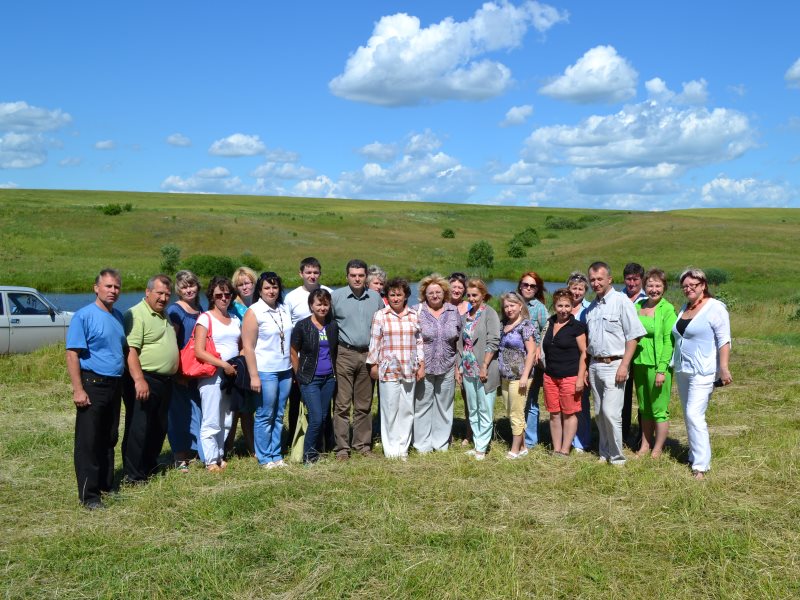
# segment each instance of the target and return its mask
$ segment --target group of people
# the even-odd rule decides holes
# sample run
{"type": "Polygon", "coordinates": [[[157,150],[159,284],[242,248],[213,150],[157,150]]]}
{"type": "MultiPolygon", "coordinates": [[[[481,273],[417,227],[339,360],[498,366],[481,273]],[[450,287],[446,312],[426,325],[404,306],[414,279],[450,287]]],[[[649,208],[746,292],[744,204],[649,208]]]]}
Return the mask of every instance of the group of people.
{"type": "Polygon", "coordinates": [[[354,452],[373,456],[372,406],[377,381],[381,446],[385,457],[406,460],[411,446],[419,453],[448,450],[453,441],[454,395],[459,388],[465,401],[467,428],[462,444],[476,461],[485,459],[494,434],[494,408],[499,390],[512,427],[508,460],[522,459],[538,441],[539,393],[543,389],[554,456],[589,450],[591,444],[590,389],[595,408],[599,461],[624,465],[625,414],[636,388],[641,436],[636,455],[660,456],[667,440],[671,386],[675,377],[686,421],[691,469],[698,480],[709,470],[711,453],[705,411],[714,386],[729,384],[730,325],[726,305],[712,298],[704,272],[690,268],[678,278],[687,301],[678,314],[664,296],[667,284],[665,272],[631,263],[624,268],[625,290],[614,289],[610,265],[593,262],[586,273],[572,272],[564,287],[552,293],[552,315],[545,303],[544,281],[535,271],[522,274],[516,290],[501,294],[498,315],[484,281],[458,273],[426,276],[419,284],[419,303],[412,301],[410,284],[356,258],[345,265],[347,285],[334,290],[320,284],[321,264],[311,256],[299,263],[302,285],[286,294],[279,274],[240,267],[231,277],[213,276],[205,291],[207,310],[202,309],[200,280],[190,271],[177,272],[173,288],[179,299],[170,305],[174,282],[163,273],[149,279],[143,300],[122,315],[114,306],[122,287],[119,271],[104,268],[95,280],[96,301],[75,313],[66,338],[66,360],[77,410],[74,458],[80,502],[89,509],[102,508],[102,494],[111,491],[121,403],[125,404],[122,480],[133,485],[144,482],[156,472],[163,443],[168,436],[177,469],[186,473],[196,456],[210,473],[225,470],[240,423],[245,447],[265,470],[285,467],[284,414],[288,407],[288,424],[298,456],[310,466],[327,450],[343,462],[354,452]],[[596,296],[590,303],[585,297],[590,287],[596,296]]]}

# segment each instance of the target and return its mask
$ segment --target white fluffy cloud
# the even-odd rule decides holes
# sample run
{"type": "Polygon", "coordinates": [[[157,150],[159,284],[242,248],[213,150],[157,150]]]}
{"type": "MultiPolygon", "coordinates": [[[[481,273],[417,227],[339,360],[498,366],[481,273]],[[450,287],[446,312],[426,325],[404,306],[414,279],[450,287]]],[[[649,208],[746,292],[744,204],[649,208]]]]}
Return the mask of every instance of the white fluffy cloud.
{"type": "Polygon", "coordinates": [[[48,140],[40,133],[34,134],[9,132],[0,137],[0,168],[6,169],[17,168],[31,168],[43,164],[47,159],[48,140]]]}
{"type": "Polygon", "coordinates": [[[540,93],[559,99],[577,103],[592,103],[596,102],[613,103],[624,101],[635,96],[638,74],[626,59],[619,56],[614,46],[598,46],[589,50],[573,65],[567,67],[564,73],[540,89],[540,93]]]}
{"type": "Polygon", "coordinates": [[[96,150],[112,150],[116,148],[116,145],[114,141],[109,139],[110,140],[101,140],[96,142],[94,146],[96,150]]]}
{"type": "Polygon", "coordinates": [[[442,145],[442,141],[433,133],[429,130],[426,130],[422,133],[411,134],[409,137],[405,147],[405,153],[414,156],[420,156],[432,153],[439,149],[442,145]]]}
{"type": "Polygon", "coordinates": [[[243,185],[240,177],[210,177],[203,175],[200,170],[198,173],[192,176],[185,178],[175,175],[168,176],[161,184],[161,189],[172,192],[193,193],[246,193],[247,191],[243,185]]]}
{"type": "Polygon", "coordinates": [[[0,189],[16,189],[20,186],[18,184],[8,181],[10,182],[0,183],[0,189]]]}
{"type": "Polygon", "coordinates": [[[60,160],[58,164],[62,167],[76,167],[82,165],[83,159],[79,157],[67,157],[60,160]]]}
{"type": "Polygon", "coordinates": [[[173,133],[166,138],[166,143],[173,146],[180,147],[188,147],[192,145],[191,139],[184,135],[180,133],[173,133]]]}
{"type": "Polygon", "coordinates": [[[520,160],[515,163],[505,171],[494,175],[492,181],[495,183],[507,185],[529,185],[535,182],[536,177],[544,174],[544,170],[537,165],[520,160]]]}
{"type": "Polygon", "coordinates": [[[694,80],[682,83],[682,92],[678,94],[669,89],[665,81],[659,78],[654,78],[645,82],[645,87],[650,98],[659,102],[689,105],[704,105],[708,99],[707,83],[705,79],[694,80]]]}
{"type": "Polygon", "coordinates": [[[467,21],[456,21],[450,17],[427,27],[422,27],[419,18],[402,13],[382,17],[376,24],[366,45],[358,48],[348,59],[344,72],[329,82],[332,94],[351,100],[386,106],[413,105],[425,101],[438,101],[450,99],[479,100],[494,97],[504,92],[512,82],[511,72],[504,64],[484,57],[487,53],[519,47],[530,26],[542,32],[567,19],[569,15],[545,4],[529,0],[518,6],[503,0],[497,2],[486,2],[467,21]]]}
{"type": "Polygon", "coordinates": [[[524,124],[533,113],[533,105],[522,105],[520,106],[512,106],[506,113],[504,120],[500,122],[500,126],[503,127],[516,126],[524,124]]]}
{"type": "Polygon", "coordinates": [[[255,168],[251,174],[253,177],[262,178],[295,179],[301,180],[310,178],[315,175],[315,170],[292,162],[267,162],[255,168]]]}
{"type": "Polygon", "coordinates": [[[397,146],[394,144],[386,144],[376,141],[361,147],[358,151],[358,153],[369,160],[380,162],[387,162],[393,160],[397,154],[397,146]]]}
{"type": "Polygon", "coordinates": [[[58,108],[52,110],[29,105],[23,101],[14,102],[0,103],[0,131],[23,133],[51,131],[62,128],[72,122],[72,117],[58,108]]]}
{"type": "Polygon", "coordinates": [[[575,126],[561,125],[543,127],[534,131],[527,140],[523,156],[528,162],[591,168],[624,168],[632,166],[655,166],[663,163],[693,167],[737,158],[754,145],[754,134],[747,116],[733,109],[692,107],[682,109],[651,101],[625,107],[615,114],[589,117],[575,126]]]}
{"type": "Polygon", "coordinates": [[[248,135],[240,133],[236,133],[224,138],[213,142],[208,151],[212,155],[232,157],[252,156],[262,154],[266,151],[266,148],[258,135],[248,135]]]}
{"type": "Polygon", "coordinates": [[[705,206],[742,206],[765,207],[783,207],[800,205],[800,190],[792,188],[785,184],[759,180],[753,178],[735,179],[721,175],[701,187],[701,198],[705,206]]]}
{"type": "Polygon", "coordinates": [[[213,179],[224,178],[230,176],[230,171],[223,167],[218,166],[208,169],[202,169],[196,173],[196,177],[213,179]]]}
{"type": "Polygon", "coordinates": [[[800,58],[798,58],[793,64],[786,72],[784,77],[786,82],[789,87],[800,88],[800,58]]]}

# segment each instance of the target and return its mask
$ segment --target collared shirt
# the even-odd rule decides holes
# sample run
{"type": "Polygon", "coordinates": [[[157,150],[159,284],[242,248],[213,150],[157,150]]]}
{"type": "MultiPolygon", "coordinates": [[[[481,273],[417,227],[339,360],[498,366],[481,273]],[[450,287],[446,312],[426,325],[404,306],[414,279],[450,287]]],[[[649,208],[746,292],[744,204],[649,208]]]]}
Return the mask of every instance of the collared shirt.
{"type": "Polygon", "coordinates": [[[378,364],[379,381],[416,381],[415,373],[420,363],[424,358],[424,346],[417,312],[405,307],[400,314],[395,313],[389,306],[373,314],[369,352],[366,360],[366,364],[378,364]]]}
{"type": "Polygon", "coordinates": [[[537,334],[541,334],[544,329],[545,329],[549,315],[546,307],[542,302],[535,298],[532,298],[527,304],[531,322],[534,326],[537,334]]]}
{"type": "Polygon", "coordinates": [[[452,304],[446,303],[443,311],[438,318],[433,315],[425,302],[415,307],[417,311],[424,345],[425,367],[426,374],[435,375],[443,375],[453,370],[457,352],[456,347],[461,328],[461,318],[456,307],[452,304]]]}
{"type": "MultiPolygon", "coordinates": [[[[311,315],[311,311],[308,305],[308,299],[310,292],[303,286],[299,286],[287,294],[284,300],[284,305],[289,312],[293,326],[301,320],[311,315]]],[[[321,284],[320,288],[330,292],[333,290],[321,284]]]]}
{"type": "Polygon", "coordinates": [[[120,377],[124,370],[124,351],[127,343],[123,326],[123,317],[119,310],[113,309],[109,313],[93,303],[77,311],[73,316],[66,337],[66,349],[79,351],[80,368],[92,371],[100,375],[111,377],[120,377]]]}
{"type": "Polygon", "coordinates": [[[635,304],[628,299],[627,295],[612,288],[600,299],[596,298],[584,312],[588,333],[588,345],[587,350],[589,355],[595,357],[624,356],[626,342],[644,336],[646,332],[637,316],[635,304]]]}
{"type": "Polygon", "coordinates": [[[166,315],[154,311],[144,299],[131,308],[124,314],[125,330],[129,347],[139,349],[139,360],[142,370],[163,375],[172,375],[177,372],[179,364],[179,353],[176,335],[172,324],[166,315]]]}
{"type": "Polygon", "coordinates": [[[639,292],[634,298],[630,298],[627,293],[627,287],[623,287],[621,291],[629,300],[635,303],[642,299],[647,299],[648,297],[644,289],[640,288],[639,292]]]}
{"type": "Polygon", "coordinates": [[[370,342],[370,328],[375,312],[384,308],[383,299],[375,292],[366,288],[360,297],[356,297],[349,285],[335,290],[332,294],[332,303],[333,317],[336,321],[339,328],[340,341],[355,347],[367,347],[370,342]]]}

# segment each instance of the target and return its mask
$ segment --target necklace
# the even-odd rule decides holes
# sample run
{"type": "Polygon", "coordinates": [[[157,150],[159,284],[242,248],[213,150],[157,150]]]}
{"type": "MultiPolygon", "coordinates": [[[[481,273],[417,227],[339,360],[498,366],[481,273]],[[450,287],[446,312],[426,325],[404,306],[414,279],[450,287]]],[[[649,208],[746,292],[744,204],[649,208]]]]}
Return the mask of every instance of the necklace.
{"type": "Polygon", "coordinates": [[[285,355],[285,336],[283,322],[283,316],[279,308],[274,310],[268,305],[269,311],[268,309],[267,313],[275,324],[279,331],[279,335],[281,348],[281,355],[285,355]],[[280,317],[280,321],[276,320],[272,313],[277,311],[280,317]]]}
{"type": "Polygon", "coordinates": [[[705,297],[702,297],[700,300],[690,305],[689,305],[688,309],[689,311],[693,311],[700,307],[703,303],[705,301],[705,297]]]}

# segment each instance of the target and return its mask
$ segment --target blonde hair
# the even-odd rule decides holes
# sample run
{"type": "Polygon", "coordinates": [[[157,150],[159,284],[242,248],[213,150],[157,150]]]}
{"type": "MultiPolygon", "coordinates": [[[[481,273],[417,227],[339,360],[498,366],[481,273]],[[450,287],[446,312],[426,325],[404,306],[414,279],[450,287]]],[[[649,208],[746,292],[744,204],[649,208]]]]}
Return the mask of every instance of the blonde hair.
{"type": "Polygon", "coordinates": [[[439,286],[442,288],[444,295],[444,302],[447,303],[450,301],[450,286],[448,280],[436,272],[420,280],[418,288],[418,294],[420,302],[426,302],[426,291],[429,286],[434,284],[439,286]]]}
{"type": "Polygon", "coordinates": [[[500,295],[500,307],[503,314],[502,319],[504,323],[507,319],[504,310],[504,303],[509,302],[513,304],[517,304],[521,306],[521,313],[524,319],[529,320],[530,318],[530,313],[528,309],[527,303],[519,293],[515,291],[509,291],[500,295]]]}
{"type": "MultiPolygon", "coordinates": [[[[231,282],[233,286],[233,290],[236,295],[236,300],[244,300],[239,292],[239,279],[243,276],[247,277],[252,282],[255,288],[258,277],[254,270],[246,266],[241,266],[235,270],[231,278],[231,282]]],[[[253,294],[255,297],[255,289],[253,294]]]]}
{"type": "Polygon", "coordinates": [[[466,281],[465,290],[469,289],[470,287],[478,289],[481,293],[483,297],[483,301],[486,302],[492,298],[485,283],[482,279],[478,278],[471,278],[466,281]]]}

